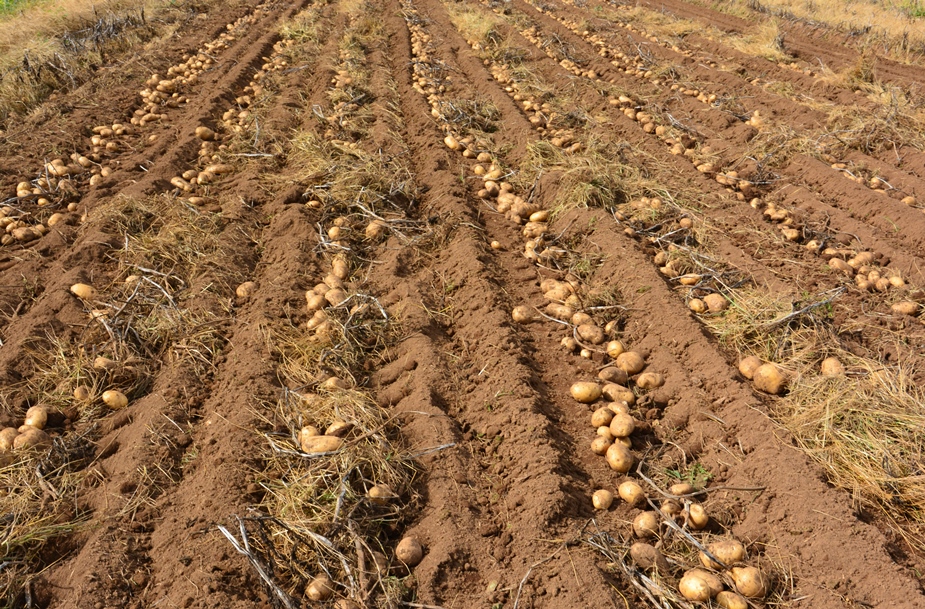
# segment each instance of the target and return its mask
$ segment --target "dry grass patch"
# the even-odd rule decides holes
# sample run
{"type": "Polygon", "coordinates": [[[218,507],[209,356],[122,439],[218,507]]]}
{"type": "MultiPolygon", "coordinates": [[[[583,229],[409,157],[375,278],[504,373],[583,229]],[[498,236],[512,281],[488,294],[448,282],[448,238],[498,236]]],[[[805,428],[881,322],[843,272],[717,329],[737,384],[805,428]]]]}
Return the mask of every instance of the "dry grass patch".
{"type": "Polygon", "coordinates": [[[612,208],[655,187],[638,164],[619,158],[629,150],[614,149],[613,145],[602,141],[590,134],[583,134],[581,151],[571,154],[544,140],[533,141],[527,145],[527,151],[516,180],[521,188],[529,191],[533,184],[547,174],[556,176],[557,192],[554,207],[550,210],[554,217],[575,208],[584,207],[597,207],[612,208]]]}
{"type": "Polygon", "coordinates": [[[778,364],[789,376],[788,394],[770,405],[770,414],[791,434],[795,442],[824,467],[832,483],[850,492],[859,510],[874,510],[892,529],[918,550],[925,548],[925,491],[921,479],[921,460],[925,450],[925,438],[920,431],[925,427],[925,392],[912,381],[912,371],[905,363],[887,366],[871,358],[856,356],[845,348],[830,320],[839,292],[804,297],[800,302],[770,296],[765,290],[757,289],[731,291],[731,304],[725,315],[704,318],[704,322],[726,346],[742,357],[753,355],[778,364]],[[819,370],[823,359],[836,356],[847,371],[844,375],[824,376],[819,370]]]}
{"type": "Polygon", "coordinates": [[[3,454],[3,462],[0,466],[0,511],[4,516],[4,539],[0,551],[0,559],[5,567],[0,572],[0,603],[7,607],[19,606],[27,590],[29,579],[58,560],[63,553],[60,548],[51,548],[48,543],[72,532],[86,523],[87,514],[81,513],[76,501],[76,492],[84,476],[82,469],[91,461],[96,447],[83,437],[71,435],[56,439],[49,449],[21,451],[14,456],[3,454]]]}
{"type": "MultiPolygon", "coordinates": [[[[166,364],[179,366],[201,375],[208,373],[223,345],[218,317],[208,310],[184,306],[184,301],[220,287],[228,272],[212,265],[220,265],[219,226],[215,218],[203,215],[168,196],[137,199],[120,198],[98,211],[105,227],[120,236],[124,246],[113,254],[118,270],[110,285],[96,285],[98,295],[91,301],[81,301],[88,315],[84,327],[70,329],[66,335],[52,335],[31,341],[24,346],[33,371],[24,382],[3,388],[0,399],[3,415],[20,425],[25,404],[42,404],[49,408],[50,447],[0,454],[0,512],[10,517],[0,558],[8,567],[0,571],[0,595],[13,607],[26,581],[64,555],[68,549],[59,539],[84,524],[83,517],[74,501],[76,488],[87,481],[86,467],[98,448],[92,442],[98,432],[94,421],[112,410],[100,399],[106,390],[117,389],[131,402],[147,393],[157,368],[166,364]],[[208,271],[210,288],[193,293],[192,288],[208,271]],[[65,425],[68,418],[77,428],[65,425]]],[[[142,483],[123,509],[132,511],[150,499],[150,494],[172,479],[159,465],[139,474],[142,483]]]]}
{"type": "Polygon", "coordinates": [[[74,88],[92,76],[97,65],[109,63],[115,57],[146,42],[159,35],[172,32],[181,14],[165,2],[150,0],[111,0],[102,5],[88,0],[57,0],[53,2],[34,2],[13,15],[0,17],[0,125],[12,116],[26,114],[55,91],[74,88]]]}
{"type": "Polygon", "coordinates": [[[401,333],[400,325],[390,318],[372,297],[356,292],[347,303],[324,310],[335,329],[321,336],[291,326],[267,331],[267,346],[279,363],[277,371],[284,388],[278,403],[257,414],[265,421],[266,467],[256,478],[266,495],[256,511],[243,520],[239,534],[250,536],[252,562],[273,572],[268,584],[285,604],[302,597],[311,581],[328,577],[338,597],[347,597],[366,606],[391,607],[408,596],[403,579],[409,573],[393,556],[396,537],[410,515],[408,507],[417,501],[411,487],[416,469],[400,437],[400,424],[359,384],[365,371],[381,365],[381,354],[401,333]],[[305,436],[319,433],[342,438],[338,446],[324,453],[306,453],[305,436]]]}
{"type": "Polygon", "coordinates": [[[717,2],[697,1],[701,4],[745,18],[754,19],[756,12],[764,17],[771,16],[825,30],[839,35],[838,42],[845,44],[844,34],[859,47],[875,46],[896,59],[912,63],[925,49],[925,23],[921,19],[925,14],[925,6],[918,0],[854,0],[847,2],[835,0],[721,0],[717,2]]]}

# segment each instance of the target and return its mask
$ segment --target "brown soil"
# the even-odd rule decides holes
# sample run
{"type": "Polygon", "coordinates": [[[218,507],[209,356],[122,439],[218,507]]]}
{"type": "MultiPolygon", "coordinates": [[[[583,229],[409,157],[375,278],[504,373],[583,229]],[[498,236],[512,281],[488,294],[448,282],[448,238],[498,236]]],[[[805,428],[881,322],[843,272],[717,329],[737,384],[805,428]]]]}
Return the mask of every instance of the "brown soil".
{"type": "MultiPolygon", "coordinates": [[[[586,539],[600,530],[626,542],[637,509],[620,502],[607,512],[591,509],[590,493],[623,480],[589,450],[591,408],[570,398],[571,383],[595,378],[606,357],[583,358],[561,350],[562,327],[553,323],[514,324],[510,312],[518,304],[545,306],[540,281],[565,275],[523,257],[521,228],[479,200],[467,160],[444,147],[442,130],[411,77],[415,51],[400,0],[372,0],[382,18],[383,41],[367,49],[373,128],[358,144],[369,153],[406,154],[421,196],[401,212],[426,230],[427,240],[391,238],[369,249],[369,267],[351,278],[401,322],[401,336],[358,380],[401,426],[402,442],[419,456],[409,512],[384,543],[413,533],[425,544],[425,558],[405,580],[407,607],[505,607],[648,606],[647,601],[586,539]],[[407,153],[396,149],[388,117],[394,113],[407,153]]],[[[208,317],[218,346],[207,366],[197,369],[160,352],[150,363],[151,379],[124,410],[59,422],[54,437],[87,436],[94,446],[69,507],[83,524],[43,547],[13,607],[269,607],[277,604],[249,562],[217,530],[260,508],[273,416],[267,408],[287,388],[267,339],[268,328],[307,323],[303,294],[328,272],[318,227],[327,217],[306,203],[302,169],[286,158],[293,129],[325,133],[312,108],[329,109],[326,93],[337,66],[338,43],[348,25],[335,0],[323,5],[317,52],[291,71],[267,103],[260,156],[239,157],[235,173],[213,190],[213,204],[201,209],[222,243],[188,289],[186,307],[208,317]],[[258,282],[257,294],[237,298],[234,287],[247,279],[258,282]]],[[[732,533],[775,575],[776,604],[795,607],[922,607],[924,558],[871,509],[828,481],[825,474],[769,416],[774,400],[755,391],[737,371],[735,359],[702,325],[651,260],[657,247],[617,223],[607,209],[582,208],[556,216],[551,229],[594,263],[583,278],[589,285],[610,287],[620,296],[619,336],[667,379],[664,386],[638,396],[636,451],[652,470],[700,468],[711,473],[705,506],[717,516],[709,534],[732,533]]],[[[216,4],[182,27],[176,37],[117,66],[10,127],[0,147],[0,188],[6,197],[22,179],[36,179],[45,159],[87,149],[92,126],[128,120],[151,73],[162,73],[245,14],[255,16],[163,122],[146,126],[111,160],[112,174],[80,192],[72,217],[33,242],[0,246],[0,378],[6,387],[3,416],[11,423],[38,399],[26,387],[43,369],[35,346],[53,336],[80,342],[88,322],[87,310],[67,289],[78,280],[102,287],[124,279],[117,263],[120,236],[102,210],[119,200],[173,191],[170,180],[197,162],[196,126],[216,124],[273,51],[281,24],[311,3],[251,2],[230,9],[216,4]]],[[[576,77],[518,32],[527,23],[566,42],[603,79],[690,126],[728,169],[756,171],[746,160],[753,130],[706,104],[621,72],[555,15],[605,25],[588,7],[548,0],[546,14],[515,0],[501,25],[523,52],[523,63],[554,90],[565,91],[601,120],[597,136],[651,162],[646,175],[670,188],[699,190],[705,203],[697,219],[728,236],[711,251],[725,266],[778,294],[818,293],[842,285],[850,288],[834,312],[833,324],[862,328],[843,338],[860,356],[922,363],[925,331],[920,319],[891,317],[887,301],[830,272],[815,253],[782,238],[773,224],[611,105],[589,78],[576,77]]],[[[796,211],[806,235],[849,236],[913,285],[925,286],[925,213],[845,178],[823,161],[801,153],[779,168],[763,198],[796,211]]],[[[822,115],[750,82],[755,78],[779,79],[833,104],[854,104],[856,95],[692,34],[686,41],[699,55],[742,67],[722,71],[612,26],[599,28],[621,49],[644,43],[657,60],[681,65],[692,82],[709,83],[715,93],[748,99],[748,109],[799,130],[820,128],[822,115]]],[[[451,71],[447,97],[490,101],[499,111],[493,140],[513,168],[541,136],[455,27],[442,0],[415,0],[437,58],[451,71]]],[[[853,151],[842,159],[876,172],[903,194],[925,197],[923,152],[910,150],[904,159],[853,151]]],[[[820,58],[832,67],[853,65],[857,51],[794,29],[788,31],[788,49],[809,64],[820,58]]],[[[739,32],[750,24],[680,0],[650,3],[652,7],[739,32]]],[[[878,61],[878,77],[905,84],[919,81],[923,68],[878,61]]],[[[545,176],[531,193],[540,209],[556,207],[559,177],[545,176]]]]}

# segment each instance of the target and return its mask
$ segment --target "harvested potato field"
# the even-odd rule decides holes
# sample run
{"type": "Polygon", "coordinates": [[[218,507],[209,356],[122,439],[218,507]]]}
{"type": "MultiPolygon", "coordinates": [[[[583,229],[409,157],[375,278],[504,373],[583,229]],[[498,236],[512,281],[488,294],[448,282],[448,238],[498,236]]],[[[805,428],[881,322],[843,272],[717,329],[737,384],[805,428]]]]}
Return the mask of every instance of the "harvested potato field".
{"type": "Polygon", "coordinates": [[[383,0],[118,2],[102,7],[48,0],[0,13],[0,435],[0,606],[15,608],[374,607],[428,609],[566,607],[759,608],[925,607],[925,95],[925,30],[914,7],[860,1],[841,11],[831,2],[656,0],[383,0]]]}

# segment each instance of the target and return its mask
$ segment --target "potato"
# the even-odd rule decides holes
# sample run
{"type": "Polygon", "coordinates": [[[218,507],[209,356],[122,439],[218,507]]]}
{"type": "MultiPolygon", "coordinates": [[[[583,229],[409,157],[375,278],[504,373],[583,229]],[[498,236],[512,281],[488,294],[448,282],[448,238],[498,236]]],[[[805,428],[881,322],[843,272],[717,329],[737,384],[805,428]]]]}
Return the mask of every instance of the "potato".
{"type": "Polygon", "coordinates": [[[306,307],[309,312],[317,311],[322,309],[327,305],[327,300],[322,294],[318,294],[313,291],[306,292],[306,307]]]}
{"type": "Polygon", "coordinates": [[[684,574],[678,584],[679,591],[685,599],[696,602],[708,602],[712,597],[711,590],[707,582],[696,574],[692,574],[688,572],[684,574]]]}
{"type": "Polygon", "coordinates": [[[713,293],[706,296],[702,299],[710,312],[715,313],[721,312],[727,309],[729,303],[725,297],[719,294],[713,293]]]}
{"type": "Polygon", "coordinates": [[[606,455],[608,450],[613,443],[612,434],[611,437],[600,435],[596,435],[591,444],[591,451],[600,456],[606,455]]]}
{"type": "Polygon", "coordinates": [[[658,388],[664,385],[664,378],[662,374],[648,372],[639,375],[639,376],[636,380],[636,386],[644,390],[650,390],[658,388]]]}
{"type": "Polygon", "coordinates": [[[632,525],[634,534],[640,538],[648,538],[655,537],[658,533],[660,524],[658,514],[654,511],[643,511],[634,518],[632,525]]]}
{"type": "Polygon", "coordinates": [[[606,348],[607,353],[611,358],[615,359],[619,357],[620,355],[626,351],[625,347],[621,341],[618,340],[608,341],[606,348]]]}
{"type": "Polygon", "coordinates": [[[844,367],[837,357],[829,357],[824,359],[821,365],[821,372],[823,376],[844,376],[845,372],[845,368],[844,367]]]}
{"type": "MultiPolygon", "coordinates": [[[[707,598],[701,600],[705,601],[714,597],[725,588],[722,581],[717,575],[699,568],[694,568],[685,572],[679,585],[679,590],[684,594],[682,586],[686,578],[690,582],[698,579],[703,582],[706,590],[707,598]]],[[[701,591],[699,585],[695,584],[688,589],[701,591]]]]}
{"type": "Polygon", "coordinates": [[[832,257],[828,263],[829,267],[836,271],[840,272],[847,275],[853,275],[853,269],[843,260],[836,257],[832,257]]]}
{"type": "Polygon", "coordinates": [[[0,453],[7,453],[13,449],[14,442],[19,433],[17,429],[13,427],[8,427],[0,431],[0,453]]]}
{"type": "Polygon", "coordinates": [[[13,441],[13,450],[35,448],[41,449],[47,447],[51,444],[51,438],[42,430],[31,428],[18,434],[13,441]]]}
{"type": "Polygon", "coordinates": [[[572,337],[568,336],[569,337],[563,337],[560,343],[568,352],[573,353],[579,346],[577,342],[572,337]]]}
{"type": "Polygon", "coordinates": [[[736,539],[725,539],[714,542],[707,546],[707,550],[720,561],[725,564],[722,565],[711,559],[706,553],[701,552],[699,557],[702,564],[707,568],[718,569],[733,565],[745,559],[746,553],[744,545],[736,539]]]}
{"type": "Polygon", "coordinates": [[[749,606],[745,598],[735,592],[727,591],[723,591],[718,593],[715,599],[716,604],[723,609],[749,609],[749,606]]]}
{"type": "Polygon", "coordinates": [[[692,529],[699,530],[704,528],[709,524],[710,519],[704,507],[698,503],[692,503],[689,508],[688,517],[688,523],[692,529]]]}
{"type": "Polygon", "coordinates": [[[747,356],[741,360],[738,367],[741,374],[746,378],[750,380],[754,378],[755,371],[762,365],[762,361],[755,356],[747,356]]]}
{"type": "Polygon", "coordinates": [[[601,489],[594,492],[592,496],[592,504],[596,510],[605,510],[609,509],[613,502],[614,497],[611,491],[605,489],[601,489]]]}
{"type": "Polygon", "coordinates": [[[444,139],[445,144],[450,150],[458,151],[463,147],[455,137],[451,135],[447,135],[444,139]]]}
{"type": "Polygon", "coordinates": [[[614,440],[614,436],[610,431],[609,426],[599,426],[596,431],[596,435],[607,439],[612,442],[614,440]]]}
{"type": "Polygon", "coordinates": [[[620,484],[618,488],[618,494],[626,503],[632,506],[635,506],[644,502],[646,497],[642,488],[636,481],[628,480],[620,484]]]}
{"type": "Polygon", "coordinates": [[[338,288],[332,288],[325,293],[324,297],[331,306],[338,306],[342,304],[348,299],[348,295],[345,290],[338,288]]]}
{"type": "Polygon", "coordinates": [[[367,225],[364,232],[367,239],[374,240],[378,239],[385,235],[388,225],[385,221],[376,218],[367,225]]]}
{"type": "Polygon", "coordinates": [[[102,399],[105,404],[114,410],[123,408],[128,405],[128,399],[126,395],[117,390],[107,390],[102,395],[102,399]]]}
{"type": "Polygon", "coordinates": [[[626,387],[615,383],[608,383],[602,387],[602,393],[603,397],[612,402],[619,403],[625,403],[629,405],[634,405],[636,398],[632,391],[626,387]]]}
{"type": "Polygon", "coordinates": [[[28,409],[25,416],[24,424],[39,429],[44,429],[47,423],[48,417],[48,407],[39,405],[37,406],[33,406],[28,409]]]}
{"type": "Polygon", "coordinates": [[[615,413],[609,425],[610,432],[616,437],[626,437],[631,435],[635,429],[635,420],[631,415],[623,413],[615,413]]]}
{"type": "Polygon", "coordinates": [[[70,292],[83,300],[95,300],[97,296],[97,290],[88,284],[80,283],[75,283],[70,288],[70,292]]]}
{"type": "Polygon", "coordinates": [[[634,375],[640,372],[645,366],[645,362],[643,358],[639,353],[632,351],[628,351],[619,355],[616,359],[616,363],[617,367],[623,370],[629,375],[634,375]]]}
{"type": "Polygon", "coordinates": [[[749,566],[743,567],[734,567],[730,570],[730,574],[735,584],[736,589],[738,593],[747,598],[762,598],[767,594],[768,588],[768,584],[767,580],[761,571],[755,567],[749,566]]]}
{"type": "Polygon", "coordinates": [[[89,388],[83,385],[80,385],[75,388],[73,392],[73,396],[76,400],[81,401],[85,401],[89,400],[91,396],[91,392],[89,388]]]}
{"type": "Polygon", "coordinates": [[[554,302],[547,305],[546,310],[546,314],[556,319],[563,320],[563,321],[569,319],[574,313],[571,307],[554,302]]]}
{"type": "Polygon", "coordinates": [[[588,324],[593,325],[594,321],[592,317],[586,313],[580,311],[573,314],[570,320],[571,324],[575,326],[588,325],[588,324]]]}
{"type": "Polygon", "coordinates": [[[595,324],[583,324],[578,326],[576,330],[579,337],[586,342],[594,345],[598,345],[603,343],[606,337],[603,330],[595,324]]]}
{"type": "Polygon", "coordinates": [[[331,423],[325,431],[324,435],[344,438],[352,429],[354,424],[341,420],[336,420],[331,423]]]}
{"type": "Polygon", "coordinates": [[[689,309],[693,312],[699,314],[705,313],[707,310],[707,306],[704,301],[698,298],[692,298],[688,303],[689,309]]]}
{"type": "MultiPolygon", "coordinates": [[[[563,302],[573,294],[573,290],[569,284],[561,283],[547,290],[544,291],[544,297],[548,300],[556,302],[563,302]]],[[[574,309],[571,315],[566,319],[570,320],[575,314],[574,309]]]]}
{"type": "Polygon", "coordinates": [[[193,189],[193,185],[182,177],[180,176],[176,176],[170,179],[170,184],[179,189],[185,192],[189,192],[193,189]]]}
{"type": "Polygon", "coordinates": [[[218,175],[227,174],[233,172],[234,168],[228,164],[209,164],[204,170],[204,171],[218,175]]]}
{"type": "Polygon", "coordinates": [[[619,368],[611,366],[608,366],[599,371],[598,377],[602,380],[609,383],[613,383],[621,385],[625,385],[628,381],[628,376],[625,371],[619,368]]]}
{"type": "Polygon", "coordinates": [[[212,141],[215,137],[215,132],[211,129],[204,126],[200,126],[195,129],[195,136],[201,140],[206,141],[212,141]]]}
{"type": "Polygon", "coordinates": [[[253,281],[248,281],[241,284],[237,287],[235,292],[237,297],[242,298],[247,298],[255,292],[257,288],[257,283],[253,281]]]}
{"type": "Polygon", "coordinates": [[[651,545],[643,542],[635,542],[630,549],[630,555],[637,566],[644,570],[656,569],[660,573],[667,574],[669,569],[668,562],[659,550],[651,545]]]}
{"type": "Polygon", "coordinates": [[[399,497],[397,496],[388,485],[382,484],[377,484],[369,488],[367,495],[371,502],[374,504],[382,506],[387,505],[399,497]]]}
{"type": "Polygon", "coordinates": [[[766,363],[757,368],[754,373],[753,381],[755,388],[763,392],[774,395],[778,395],[782,393],[786,386],[786,377],[774,363],[766,363]]]}
{"type": "Polygon", "coordinates": [[[326,574],[313,579],[306,588],[305,594],[311,601],[321,601],[326,600],[332,597],[334,593],[334,583],[326,574]]]}
{"type": "Polygon", "coordinates": [[[605,456],[608,464],[610,468],[621,473],[626,473],[631,469],[634,463],[634,457],[630,450],[621,443],[616,442],[607,449],[605,456]]]}
{"type": "Polygon", "coordinates": [[[93,368],[98,370],[111,371],[116,369],[119,367],[119,363],[111,359],[104,356],[99,356],[94,359],[93,368]]]}
{"type": "Polygon", "coordinates": [[[518,305],[512,311],[512,318],[517,323],[526,324],[537,320],[534,310],[530,307],[525,305],[518,305]]]}
{"type": "Polygon", "coordinates": [[[683,505],[679,502],[673,499],[664,499],[660,506],[661,511],[667,516],[675,520],[680,516],[683,511],[683,505]]]}
{"type": "Polygon", "coordinates": [[[580,381],[573,384],[570,389],[570,393],[575,400],[581,403],[591,403],[599,399],[602,394],[602,389],[599,384],[592,382],[584,382],[580,381]]]}
{"type": "Polygon", "coordinates": [[[409,536],[402,539],[396,547],[395,554],[396,558],[407,566],[412,567],[420,563],[423,557],[423,548],[417,537],[409,536]]]}
{"type": "Polygon", "coordinates": [[[676,496],[680,496],[687,495],[694,492],[694,489],[692,485],[688,483],[676,483],[669,487],[669,493],[676,496]]]}
{"type": "Polygon", "coordinates": [[[614,412],[605,406],[594,411],[591,417],[591,423],[593,427],[609,426],[614,417],[614,412]]]}
{"type": "Polygon", "coordinates": [[[340,449],[344,445],[344,440],[338,437],[322,435],[310,436],[301,438],[301,448],[303,452],[310,454],[317,454],[334,452],[340,449]]]}
{"type": "Polygon", "coordinates": [[[912,301],[901,301],[892,305],[891,309],[893,313],[904,315],[913,316],[918,315],[921,306],[917,303],[912,301]]]}

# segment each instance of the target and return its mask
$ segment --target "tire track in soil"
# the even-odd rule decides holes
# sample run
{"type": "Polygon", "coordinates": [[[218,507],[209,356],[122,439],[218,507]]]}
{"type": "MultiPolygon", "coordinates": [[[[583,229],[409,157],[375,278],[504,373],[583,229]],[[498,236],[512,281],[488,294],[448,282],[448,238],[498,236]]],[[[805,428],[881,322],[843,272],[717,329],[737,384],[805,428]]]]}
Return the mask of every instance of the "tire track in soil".
{"type": "MultiPolygon", "coordinates": [[[[98,468],[111,482],[86,497],[104,526],[89,532],[80,552],[47,575],[48,587],[71,591],[60,605],[82,607],[93,602],[123,606],[148,606],[165,602],[181,606],[213,606],[219,597],[225,605],[249,607],[260,603],[262,586],[248,569],[242,579],[239,559],[211,526],[244,509],[257,498],[245,472],[260,471],[261,464],[252,451],[240,450],[254,443],[253,431],[261,404],[275,400],[279,390],[275,370],[266,349],[265,330],[276,321],[274,311],[287,311],[299,307],[301,271],[316,265],[311,250],[314,228],[304,220],[300,209],[278,202],[224,210],[228,222],[223,235],[231,250],[240,253],[224,269],[241,277],[256,277],[263,288],[251,303],[237,299],[238,313],[225,330],[229,351],[219,359],[208,384],[193,378],[186,371],[167,368],[157,376],[151,393],[105,423],[109,431],[97,444],[105,448],[98,468]],[[138,468],[160,462],[175,464],[177,477],[169,488],[159,490],[143,508],[125,517],[109,506],[109,498],[133,491],[138,468]],[[272,235],[259,255],[254,249],[258,238],[247,231],[262,227],[262,235],[272,235]],[[123,581],[105,581],[104,573],[123,573],[123,581]],[[151,447],[151,435],[156,433],[166,446],[151,447]],[[190,464],[180,467],[191,452],[194,458],[190,464]],[[247,388],[247,398],[241,399],[242,386],[247,388]]],[[[278,94],[274,105],[290,113],[294,92],[304,88],[315,91],[310,101],[318,101],[329,73],[303,73],[278,94]]],[[[325,48],[328,55],[336,50],[337,37],[325,48]]],[[[249,190],[247,180],[240,180],[235,189],[249,190]]],[[[344,25],[327,30],[335,35],[344,25]]]]}
{"type": "MultiPolygon", "coordinates": [[[[800,505],[806,500],[819,501],[812,510],[841,509],[840,516],[855,519],[835,491],[830,492],[821,481],[814,487],[793,490],[790,474],[769,470],[766,461],[770,454],[786,462],[785,471],[800,472],[813,479],[819,479],[818,474],[810,474],[816,469],[803,454],[796,451],[781,452],[768,420],[745,406],[755,399],[749,390],[733,379],[731,371],[697,324],[680,305],[675,304],[671,322],[656,324],[647,319],[636,322],[647,335],[639,345],[645,350],[677,345],[675,353],[655,355],[651,365],[674,371],[688,369],[664,389],[667,394],[679,393],[683,396],[664,412],[670,427],[680,427],[687,423],[692,427],[686,450],[692,456],[719,461],[723,458],[721,450],[712,447],[712,454],[705,454],[703,448],[713,439],[734,446],[734,431],[739,431],[738,440],[745,438],[748,455],[736,466],[720,465],[717,469],[735,485],[755,484],[755,475],[760,476],[760,484],[767,484],[771,492],[765,494],[762,500],[764,511],[772,513],[782,510],[798,494],[795,504],[800,505]],[[719,414],[735,429],[727,436],[714,421],[699,414],[696,404],[724,404],[719,414]],[[691,400],[682,389],[699,386],[707,393],[691,400]],[[695,337],[688,342],[677,342],[678,335],[695,337]],[[675,324],[688,326],[680,333],[675,324]],[[699,356],[691,362],[691,351],[699,356]],[[698,419],[691,425],[690,418],[698,419]]],[[[650,307],[633,307],[633,310],[658,308],[655,304],[671,297],[661,277],[650,270],[648,276],[634,282],[637,290],[629,289],[624,292],[649,294],[652,283],[660,288],[651,297],[650,307]]],[[[777,544],[784,549],[801,546],[800,538],[769,540],[765,531],[757,535],[746,532],[757,524],[764,529],[763,516],[743,523],[733,531],[742,536],[772,545],[777,544]]],[[[842,597],[825,591],[831,582],[809,577],[799,583],[801,593],[810,591],[814,599],[825,596],[824,606],[841,606],[842,597]]],[[[874,527],[866,526],[858,535],[872,553],[879,554],[879,563],[890,563],[882,536],[874,527]]],[[[618,268],[602,269],[606,276],[621,272],[625,268],[646,269],[645,257],[635,252],[613,257],[620,260],[618,268]]],[[[834,549],[830,547],[814,552],[805,552],[800,558],[801,566],[815,566],[828,559],[834,549]]],[[[816,532],[821,524],[827,524],[827,532],[841,531],[828,518],[815,513],[807,516],[805,525],[816,532]]],[[[622,251],[633,247],[624,236],[608,228],[609,235],[599,244],[602,250],[610,251],[611,242],[623,240],[622,251]]],[[[572,372],[563,374],[559,383],[561,400],[568,402],[567,387],[576,376],[572,372]]],[[[546,349],[538,348],[533,353],[553,353],[557,346],[547,332],[546,349]]],[[[878,588],[875,576],[857,587],[867,593],[878,588]]],[[[561,360],[551,355],[546,360],[553,369],[561,368],[561,360]]],[[[885,576],[894,577],[900,573],[896,565],[888,564],[885,576]]],[[[606,480],[613,475],[598,462],[597,468],[606,480]]],[[[911,579],[904,578],[908,591],[916,590],[917,586],[911,579]]],[[[515,295],[516,281],[505,284],[505,288],[515,295]]],[[[653,403],[669,403],[668,399],[655,397],[653,403]]],[[[534,300],[540,292],[534,287],[534,300]]],[[[507,228],[508,238],[513,231],[507,228]]],[[[578,417],[564,417],[572,421],[578,417]]]]}

